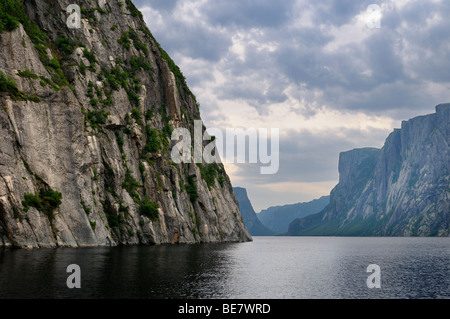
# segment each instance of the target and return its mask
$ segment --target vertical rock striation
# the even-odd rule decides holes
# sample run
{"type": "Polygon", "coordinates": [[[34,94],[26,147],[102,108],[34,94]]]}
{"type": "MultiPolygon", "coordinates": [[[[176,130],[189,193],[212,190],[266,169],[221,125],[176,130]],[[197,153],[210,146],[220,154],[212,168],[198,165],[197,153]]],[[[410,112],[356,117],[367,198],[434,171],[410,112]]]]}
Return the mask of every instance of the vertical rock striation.
{"type": "Polygon", "coordinates": [[[402,123],[401,129],[396,129],[387,139],[382,149],[360,149],[342,153],[339,160],[340,181],[331,193],[331,202],[321,213],[298,219],[291,223],[289,229],[289,235],[336,235],[379,236],[450,236],[450,104],[441,104],[436,107],[436,113],[418,117],[402,123]]]}
{"type": "Polygon", "coordinates": [[[270,236],[275,234],[262,224],[258,218],[248,197],[246,188],[234,187],[233,189],[236,195],[243,218],[246,226],[252,236],[270,236]]]}
{"type": "Polygon", "coordinates": [[[183,74],[157,42],[147,28],[140,13],[130,1],[77,1],[81,8],[81,29],[71,29],[66,26],[68,0],[29,1],[11,0],[1,2],[3,12],[0,16],[0,178],[0,246],[35,248],[40,247],[69,247],[113,245],[218,242],[251,240],[242,218],[231,184],[221,164],[176,164],[170,160],[172,128],[183,127],[193,132],[193,121],[200,118],[198,103],[186,84],[183,74]]]}

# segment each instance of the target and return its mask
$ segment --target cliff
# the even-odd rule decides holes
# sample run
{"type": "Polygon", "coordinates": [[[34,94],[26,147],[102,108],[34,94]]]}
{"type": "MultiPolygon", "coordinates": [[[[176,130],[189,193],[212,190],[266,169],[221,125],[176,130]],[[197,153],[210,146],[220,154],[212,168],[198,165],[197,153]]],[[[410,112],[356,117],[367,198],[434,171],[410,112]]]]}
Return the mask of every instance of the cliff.
{"type": "Polygon", "coordinates": [[[239,204],[240,210],[244,220],[246,226],[249,232],[253,236],[270,236],[275,234],[263,225],[258,218],[248,197],[246,188],[234,187],[233,189],[236,195],[239,204]]]}
{"type": "Polygon", "coordinates": [[[76,1],[81,8],[81,28],[70,29],[66,23],[69,16],[66,9],[71,2],[64,0],[2,0],[0,18],[0,193],[0,246],[27,247],[74,247],[87,246],[218,242],[251,240],[243,220],[228,177],[222,164],[175,164],[171,159],[171,131],[181,126],[193,132],[193,121],[200,118],[198,102],[186,84],[183,74],[157,42],[147,28],[140,13],[130,0],[118,1],[76,1]]]}
{"type": "Polygon", "coordinates": [[[450,126],[450,103],[436,106],[436,113],[402,122],[401,129],[396,129],[387,139],[382,149],[360,149],[342,153],[339,160],[340,183],[332,190],[330,204],[320,213],[296,220],[290,224],[288,234],[293,235],[344,235],[367,236],[450,236],[450,152],[449,148],[450,126]]]}

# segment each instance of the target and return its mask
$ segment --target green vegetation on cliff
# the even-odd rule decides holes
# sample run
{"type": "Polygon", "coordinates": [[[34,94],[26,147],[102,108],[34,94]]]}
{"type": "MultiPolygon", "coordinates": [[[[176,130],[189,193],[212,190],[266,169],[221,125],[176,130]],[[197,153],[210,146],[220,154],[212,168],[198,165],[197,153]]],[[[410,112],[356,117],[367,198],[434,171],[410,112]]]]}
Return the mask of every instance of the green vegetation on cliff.
{"type": "Polygon", "coordinates": [[[53,212],[61,205],[62,201],[62,194],[59,192],[51,189],[47,189],[41,188],[37,194],[33,194],[27,193],[24,194],[24,200],[22,203],[24,207],[24,211],[27,212],[31,206],[45,214],[49,216],[49,218],[53,218],[53,212]]]}

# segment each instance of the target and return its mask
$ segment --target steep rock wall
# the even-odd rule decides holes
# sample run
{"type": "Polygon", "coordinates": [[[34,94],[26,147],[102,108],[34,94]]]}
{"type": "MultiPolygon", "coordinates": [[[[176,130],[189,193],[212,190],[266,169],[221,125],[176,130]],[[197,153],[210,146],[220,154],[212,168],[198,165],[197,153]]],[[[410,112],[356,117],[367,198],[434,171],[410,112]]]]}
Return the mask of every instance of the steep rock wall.
{"type": "Polygon", "coordinates": [[[77,1],[81,8],[81,29],[71,29],[66,26],[68,0],[9,2],[16,6],[5,10],[17,21],[5,23],[0,32],[0,118],[0,246],[29,248],[46,247],[78,247],[82,246],[246,241],[252,240],[245,226],[228,177],[222,164],[176,164],[171,161],[170,153],[173,143],[170,138],[172,128],[183,127],[193,132],[193,121],[200,118],[198,103],[188,87],[180,70],[155,40],[131,1],[77,1]]]}
{"type": "Polygon", "coordinates": [[[418,117],[402,123],[401,129],[396,129],[387,139],[382,149],[363,149],[346,152],[340,155],[339,165],[340,181],[331,193],[331,202],[321,213],[296,220],[290,224],[289,235],[333,235],[398,236],[450,236],[450,104],[441,104],[436,107],[436,113],[418,117]]]}

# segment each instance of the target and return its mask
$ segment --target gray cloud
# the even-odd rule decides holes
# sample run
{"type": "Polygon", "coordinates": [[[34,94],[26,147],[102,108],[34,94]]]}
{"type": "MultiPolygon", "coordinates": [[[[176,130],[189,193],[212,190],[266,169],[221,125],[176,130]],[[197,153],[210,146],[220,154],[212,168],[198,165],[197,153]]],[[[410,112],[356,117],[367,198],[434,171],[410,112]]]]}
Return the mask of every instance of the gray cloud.
{"type": "Polygon", "coordinates": [[[132,0],[137,7],[141,8],[145,6],[149,6],[157,10],[161,11],[165,11],[166,13],[172,11],[176,6],[179,0],[132,0]]]}
{"type": "MultiPolygon", "coordinates": [[[[138,2],[159,11],[164,16],[165,24],[155,31],[157,38],[171,54],[201,59],[211,63],[210,70],[217,68],[228,76],[216,91],[222,99],[243,99],[263,113],[268,105],[284,101],[286,97],[283,91],[291,85],[305,84],[307,88],[323,90],[325,98],[321,103],[340,109],[365,110],[372,113],[383,112],[388,108],[402,108],[422,109],[425,102],[434,96],[423,89],[430,82],[445,83],[450,82],[450,52],[448,44],[450,39],[450,20],[446,19],[450,11],[448,2],[438,3],[422,1],[413,1],[399,10],[387,10],[383,16],[382,28],[373,32],[371,36],[361,42],[346,44],[337,51],[325,52],[324,47],[333,40],[328,28],[310,27],[294,27],[294,0],[278,2],[267,0],[228,0],[209,0],[198,8],[203,19],[192,22],[177,20],[173,13],[176,8],[177,1],[167,1],[150,0],[138,2]],[[247,43],[244,62],[229,52],[235,33],[250,34],[255,27],[263,30],[252,38],[256,44],[247,43]],[[276,51],[259,50],[258,45],[277,43],[276,51]],[[428,20],[438,13],[444,18],[433,25],[428,25],[428,20]],[[382,97],[383,104],[378,103],[380,90],[388,90],[382,97]],[[422,98],[417,98],[417,90],[422,86],[422,98]],[[391,102],[385,100],[389,97],[391,102]]],[[[299,1],[301,9],[310,10],[315,25],[327,25],[331,27],[338,27],[350,22],[358,13],[363,12],[369,3],[354,1],[332,0],[317,2],[310,0],[299,1]]],[[[190,82],[194,86],[202,87],[202,79],[198,76],[190,82]]],[[[205,71],[205,79],[210,80],[205,71]]]]}
{"type": "MultiPolygon", "coordinates": [[[[217,106],[218,100],[234,101],[251,106],[262,116],[273,110],[273,105],[295,99],[301,107],[290,106],[305,116],[312,116],[324,107],[341,112],[362,112],[370,115],[390,117],[397,121],[432,112],[436,104],[447,102],[450,82],[450,1],[435,1],[413,0],[401,7],[393,6],[391,1],[374,1],[381,5],[385,3],[380,29],[369,30],[368,36],[359,40],[351,38],[334,49],[324,50],[327,46],[341,39],[334,36],[341,29],[362,33],[352,27],[356,16],[364,11],[372,1],[334,0],[315,1],[311,0],[288,0],[284,1],[262,0],[211,0],[196,3],[196,12],[201,16],[194,19],[180,19],[181,5],[195,1],[135,0],[138,7],[149,6],[163,17],[163,23],[147,20],[147,24],[157,39],[181,67],[192,89],[209,93],[199,97],[202,108],[202,117],[207,121],[214,121],[226,116],[217,106]],[[243,36],[241,53],[233,49],[233,41],[243,36]],[[299,19],[304,12],[307,17],[299,19]]],[[[337,179],[337,161],[339,152],[356,147],[381,146],[388,133],[384,130],[361,131],[343,129],[325,136],[309,132],[291,133],[289,139],[281,141],[280,172],[273,176],[259,176],[259,166],[243,165],[240,173],[246,181],[246,186],[280,182],[315,182],[337,179]]],[[[268,196],[258,190],[261,201],[268,196]]]]}
{"type": "MultiPolygon", "coordinates": [[[[287,136],[280,140],[280,167],[277,174],[270,176],[270,183],[285,182],[318,182],[334,180],[338,179],[337,165],[340,152],[363,146],[370,147],[381,147],[388,134],[385,130],[373,130],[370,132],[365,132],[353,129],[339,129],[333,131],[318,133],[314,134],[306,130],[299,132],[291,130],[282,132],[287,136]],[[342,136],[351,136],[351,139],[342,138],[342,136]]],[[[254,171],[258,165],[243,164],[246,168],[253,166],[252,170],[242,170],[242,176],[247,180],[255,179],[255,182],[263,182],[268,180],[267,176],[256,174],[254,171]]]]}
{"type": "Polygon", "coordinates": [[[280,167],[277,174],[268,176],[260,175],[259,172],[261,165],[257,164],[236,164],[240,169],[238,173],[240,179],[234,182],[232,186],[239,186],[248,188],[251,194],[251,200],[257,210],[280,204],[307,201],[311,200],[310,194],[314,192],[314,199],[328,194],[338,181],[338,161],[340,152],[363,146],[372,147],[381,147],[388,134],[383,130],[374,130],[370,132],[364,132],[357,130],[342,129],[326,133],[316,134],[306,131],[299,132],[291,131],[287,134],[287,137],[280,140],[280,167]],[[268,188],[261,188],[261,185],[276,185],[280,183],[291,183],[293,188],[277,192],[275,196],[268,188]],[[325,183],[329,188],[322,187],[316,191],[311,190],[318,183],[325,183]],[[353,137],[350,139],[341,138],[341,135],[353,137]]]}
{"type": "Polygon", "coordinates": [[[373,4],[373,1],[365,1],[343,0],[325,0],[318,3],[313,1],[305,1],[308,5],[308,6],[313,8],[314,12],[314,21],[316,25],[323,24],[328,24],[338,26],[348,23],[351,19],[361,11],[365,10],[369,4],[373,4]]]}
{"type": "Polygon", "coordinates": [[[175,20],[168,21],[172,27],[163,33],[158,37],[158,41],[163,44],[165,49],[169,52],[180,54],[195,59],[203,59],[210,62],[217,62],[225,54],[226,54],[231,44],[231,40],[227,34],[215,29],[207,29],[199,24],[188,24],[184,21],[179,21],[175,20]]]}
{"type": "Polygon", "coordinates": [[[294,0],[275,1],[271,0],[209,0],[203,8],[203,12],[207,21],[213,25],[218,25],[226,27],[235,26],[237,27],[250,28],[254,27],[269,28],[277,27],[289,21],[290,10],[295,2],[294,0]]]}

